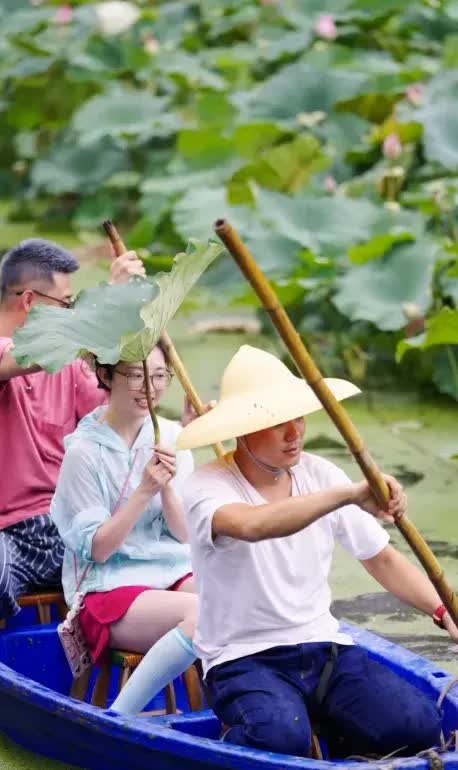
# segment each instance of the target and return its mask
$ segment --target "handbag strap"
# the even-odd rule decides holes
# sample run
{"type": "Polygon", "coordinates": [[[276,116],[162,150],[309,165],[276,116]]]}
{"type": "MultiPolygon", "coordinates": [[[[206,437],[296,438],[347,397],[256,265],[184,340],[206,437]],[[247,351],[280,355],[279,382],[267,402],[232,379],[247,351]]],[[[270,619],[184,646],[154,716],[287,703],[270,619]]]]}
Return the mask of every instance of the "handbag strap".
{"type": "MultiPolygon", "coordinates": [[[[123,484],[118,500],[113,510],[111,515],[115,514],[119,508],[133,471],[139,450],[138,448],[134,453],[134,457],[131,466],[123,484]]],[[[76,587],[74,593],[78,593],[81,586],[89,571],[93,566],[92,562],[87,564],[81,574],[79,581],[77,578],[77,566],[76,555],[74,552],[74,570],[76,587]]]]}

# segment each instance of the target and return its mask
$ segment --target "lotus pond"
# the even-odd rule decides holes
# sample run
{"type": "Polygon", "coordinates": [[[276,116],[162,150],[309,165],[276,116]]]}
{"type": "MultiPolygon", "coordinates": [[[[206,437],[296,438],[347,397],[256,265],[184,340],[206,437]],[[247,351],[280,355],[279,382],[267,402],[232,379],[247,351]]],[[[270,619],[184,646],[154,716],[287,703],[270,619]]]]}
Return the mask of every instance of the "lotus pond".
{"type": "MultiPolygon", "coordinates": [[[[189,237],[209,238],[214,219],[228,215],[272,280],[323,371],[361,383],[365,394],[347,404],[373,455],[385,470],[399,476],[409,490],[412,517],[437,554],[453,586],[458,589],[457,509],[458,483],[458,139],[456,102],[458,94],[458,0],[155,0],[124,0],[116,5],[88,0],[0,0],[1,43],[0,214],[0,251],[27,236],[53,237],[64,245],[93,243],[104,217],[123,223],[125,242],[141,251],[151,271],[167,265],[189,237]]],[[[220,374],[230,356],[243,341],[279,350],[261,322],[261,334],[253,331],[253,301],[225,256],[207,273],[187,307],[192,316],[181,315],[169,328],[203,398],[215,397],[220,374]],[[220,318],[229,304],[246,315],[242,333],[202,333],[194,324],[211,311],[220,318]]],[[[430,622],[379,593],[367,574],[338,550],[332,577],[336,613],[396,640],[458,673],[458,654],[430,622]]],[[[359,472],[325,414],[309,417],[307,439],[310,450],[325,454],[356,478],[359,472]]],[[[30,755],[0,739],[0,770],[49,769],[63,766],[30,755]]],[[[78,272],[79,288],[105,278],[105,267],[96,260],[107,251],[96,243],[91,267],[78,272]]],[[[164,408],[171,417],[179,414],[180,391],[174,383],[164,408]]],[[[405,550],[395,531],[392,540],[405,550]]]]}
{"type": "MultiPolygon", "coordinates": [[[[458,483],[458,461],[452,457],[458,453],[458,409],[447,399],[420,400],[416,392],[371,392],[347,402],[350,412],[376,459],[385,470],[398,476],[408,489],[411,515],[439,558],[452,585],[458,589],[458,549],[456,544],[458,483]]],[[[363,569],[339,548],[336,555],[332,576],[335,610],[337,614],[406,646],[458,675],[458,651],[429,620],[377,590],[375,583],[363,569]]],[[[201,318],[180,316],[170,327],[170,331],[196,386],[204,398],[215,397],[221,372],[230,357],[242,343],[264,346],[271,350],[280,349],[271,338],[255,334],[221,333],[202,334],[194,326],[201,318]]],[[[350,457],[334,427],[323,412],[308,417],[306,441],[310,451],[321,453],[344,468],[356,480],[359,476],[359,471],[350,457]]],[[[64,766],[29,754],[0,737],[0,768],[7,770],[48,770],[64,766]]],[[[179,385],[174,382],[164,405],[164,414],[175,417],[180,411],[181,395],[179,385]]],[[[408,549],[396,531],[392,534],[393,541],[406,553],[408,549]]],[[[198,463],[211,456],[207,449],[196,452],[198,463]]]]}

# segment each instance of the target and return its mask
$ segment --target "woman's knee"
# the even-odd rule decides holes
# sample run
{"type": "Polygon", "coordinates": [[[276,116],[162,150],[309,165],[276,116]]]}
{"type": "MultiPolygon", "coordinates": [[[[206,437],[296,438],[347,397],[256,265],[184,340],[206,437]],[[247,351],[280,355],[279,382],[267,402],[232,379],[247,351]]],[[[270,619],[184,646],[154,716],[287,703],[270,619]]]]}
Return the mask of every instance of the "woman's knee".
{"type": "Polygon", "coordinates": [[[194,636],[196,626],[198,605],[198,599],[196,594],[186,594],[186,599],[183,610],[183,618],[177,627],[191,640],[194,636]]]}

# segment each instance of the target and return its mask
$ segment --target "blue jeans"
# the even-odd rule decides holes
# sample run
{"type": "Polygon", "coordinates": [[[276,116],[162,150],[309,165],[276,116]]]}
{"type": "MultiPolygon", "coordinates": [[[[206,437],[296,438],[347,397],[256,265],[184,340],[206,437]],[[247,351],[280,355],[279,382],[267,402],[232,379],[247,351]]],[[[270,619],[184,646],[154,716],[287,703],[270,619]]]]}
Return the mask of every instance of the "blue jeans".
{"type": "Polygon", "coordinates": [[[386,667],[371,659],[365,650],[357,646],[337,645],[337,656],[320,704],[317,698],[317,691],[324,666],[331,656],[331,643],[306,643],[296,645],[277,647],[213,667],[206,676],[213,709],[221,721],[230,728],[225,737],[226,741],[244,746],[300,756],[309,756],[311,742],[311,723],[319,723],[320,731],[327,742],[332,757],[344,757],[353,754],[374,754],[383,756],[398,749],[401,755],[412,755],[439,742],[441,726],[441,715],[434,702],[386,667]]]}

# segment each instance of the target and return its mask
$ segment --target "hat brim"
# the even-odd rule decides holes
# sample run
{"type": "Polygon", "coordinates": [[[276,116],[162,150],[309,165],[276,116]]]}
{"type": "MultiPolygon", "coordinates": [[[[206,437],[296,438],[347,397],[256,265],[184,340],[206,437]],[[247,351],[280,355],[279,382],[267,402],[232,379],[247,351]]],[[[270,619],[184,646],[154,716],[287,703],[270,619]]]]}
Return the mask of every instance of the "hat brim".
{"type": "MultiPolygon", "coordinates": [[[[287,389],[274,384],[257,390],[252,394],[247,393],[222,400],[208,413],[196,419],[184,428],[177,438],[177,449],[193,449],[250,434],[315,412],[323,408],[321,403],[309,385],[299,378],[292,376],[287,389]]],[[[357,386],[345,380],[333,378],[324,378],[326,383],[335,397],[339,401],[362,392],[357,386]]]]}

